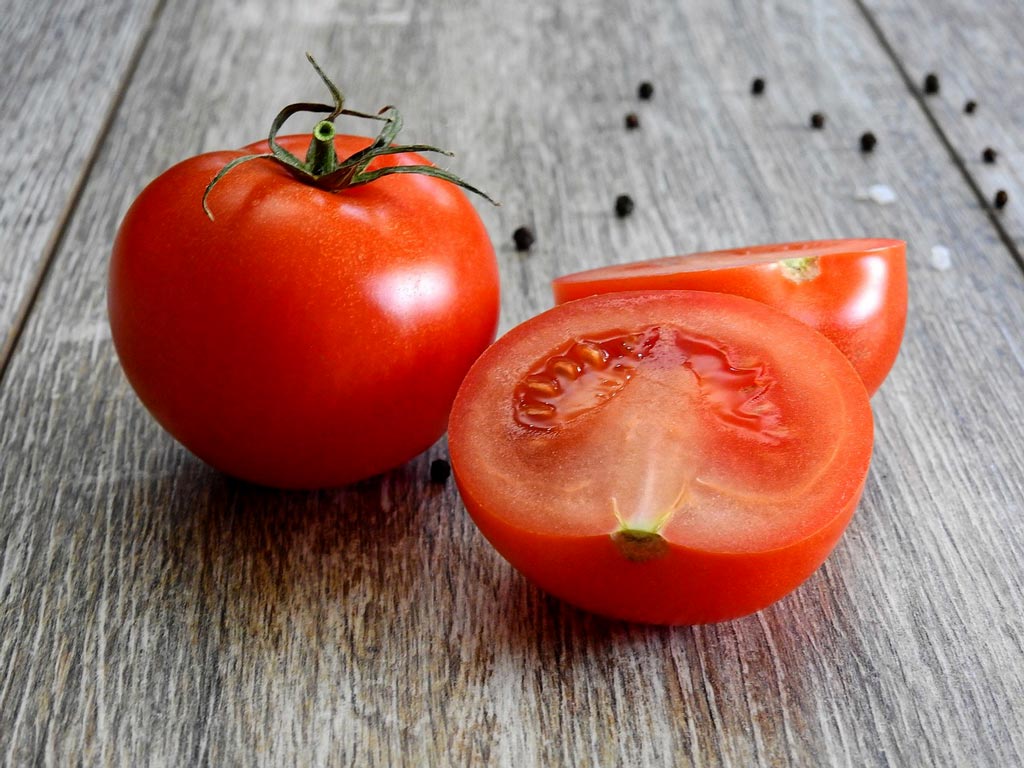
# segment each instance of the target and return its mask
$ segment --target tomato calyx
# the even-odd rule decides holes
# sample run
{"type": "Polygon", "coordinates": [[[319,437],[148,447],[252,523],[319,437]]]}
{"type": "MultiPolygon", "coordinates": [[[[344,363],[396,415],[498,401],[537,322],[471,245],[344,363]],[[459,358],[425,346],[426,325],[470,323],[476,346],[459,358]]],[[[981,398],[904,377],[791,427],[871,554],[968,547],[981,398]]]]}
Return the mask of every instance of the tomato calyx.
{"type": "Polygon", "coordinates": [[[621,555],[626,559],[633,562],[644,562],[662,557],[668,552],[669,546],[667,540],[662,536],[661,531],[673,517],[685,494],[685,487],[670,507],[664,512],[652,518],[636,517],[630,520],[625,519],[621,513],[616,498],[611,498],[612,507],[618,527],[611,535],[612,541],[621,555]]]}
{"type": "Polygon", "coordinates": [[[481,196],[494,205],[500,205],[487,194],[449,171],[432,165],[412,165],[390,166],[367,170],[372,161],[380,156],[417,152],[432,152],[451,157],[454,153],[430,145],[422,144],[393,144],[402,126],[402,117],[396,107],[388,105],[371,114],[345,108],[343,93],[326,75],[312,56],[307,52],[306,57],[331,93],[333,104],[299,102],[287,105],[275,117],[267,137],[271,152],[241,156],[231,161],[218,172],[206,187],[202,199],[203,210],[211,221],[215,218],[208,205],[208,198],[215,185],[237,166],[250,161],[264,159],[274,161],[303,183],[331,192],[363,185],[392,174],[420,174],[442,179],[481,196]],[[381,121],[385,124],[369,146],[339,161],[334,148],[335,121],[341,115],[381,121]],[[312,137],[305,159],[301,160],[278,143],[276,137],[286,121],[298,112],[327,113],[327,117],[319,121],[313,129],[312,137]]]}
{"type": "Polygon", "coordinates": [[[668,543],[660,532],[673,514],[671,510],[655,520],[646,522],[640,521],[627,522],[621,516],[613,499],[613,505],[619,526],[611,535],[612,541],[621,555],[626,559],[633,562],[644,562],[662,557],[669,551],[668,543]]]}
{"type": "Polygon", "coordinates": [[[615,531],[611,536],[612,541],[621,555],[626,559],[632,562],[645,562],[663,557],[668,552],[669,546],[666,540],[660,533],[656,532],[628,528],[615,531]]]}

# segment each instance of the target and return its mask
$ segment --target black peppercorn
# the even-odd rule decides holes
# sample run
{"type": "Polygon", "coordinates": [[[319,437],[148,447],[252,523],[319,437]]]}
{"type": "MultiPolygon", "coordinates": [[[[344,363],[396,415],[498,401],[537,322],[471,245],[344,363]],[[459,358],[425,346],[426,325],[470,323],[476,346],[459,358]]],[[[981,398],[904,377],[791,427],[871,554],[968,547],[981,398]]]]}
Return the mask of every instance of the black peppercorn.
{"type": "Polygon", "coordinates": [[[995,195],[993,201],[994,207],[1000,210],[1004,208],[1008,202],[1008,193],[1004,190],[998,190],[995,195]]]}
{"type": "Polygon", "coordinates": [[[765,90],[766,84],[764,79],[760,77],[756,77],[751,84],[751,93],[754,95],[759,95],[763,94],[765,90]]]}
{"type": "Polygon", "coordinates": [[[621,218],[630,215],[633,211],[635,206],[634,202],[630,196],[624,194],[617,197],[615,203],[615,213],[621,218]]]}
{"type": "Polygon", "coordinates": [[[442,484],[446,483],[451,473],[451,468],[449,462],[444,459],[436,459],[431,462],[430,469],[430,481],[435,484],[442,484]]]}
{"type": "Polygon", "coordinates": [[[822,129],[825,124],[825,115],[820,112],[813,112],[810,118],[810,124],[813,129],[822,129]]]}
{"type": "Polygon", "coordinates": [[[990,147],[986,147],[982,153],[982,157],[983,161],[987,164],[991,164],[995,163],[998,153],[994,149],[990,147]]]}
{"type": "Polygon", "coordinates": [[[648,100],[652,97],[654,90],[653,85],[648,81],[643,81],[638,87],[638,97],[643,100],[648,100]]]}
{"type": "Polygon", "coordinates": [[[635,113],[630,113],[625,116],[625,125],[627,129],[634,129],[638,128],[640,124],[638,115],[635,113]]]}
{"type": "Polygon", "coordinates": [[[535,237],[531,229],[522,225],[514,231],[513,238],[517,251],[528,251],[535,242],[535,237]]]}
{"type": "Polygon", "coordinates": [[[938,76],[934,73],[929,73],[925,76],[924,83],[924,94],[933,95],[939,93],[940,85],[938,76]]]}
{"type": "Polygon", "coordinates": [[[877,144],[877,139],[873,132],[868,131],[862,134],[860,138],[860,148],[863,153],[871,153],[877,144]]]}
{"type": "Polygon", "coordinates": [[[977,107],[977,102],[974,100],[968,100],[964,106],[964,112],[967,114],[973,114],[977,107]]]}

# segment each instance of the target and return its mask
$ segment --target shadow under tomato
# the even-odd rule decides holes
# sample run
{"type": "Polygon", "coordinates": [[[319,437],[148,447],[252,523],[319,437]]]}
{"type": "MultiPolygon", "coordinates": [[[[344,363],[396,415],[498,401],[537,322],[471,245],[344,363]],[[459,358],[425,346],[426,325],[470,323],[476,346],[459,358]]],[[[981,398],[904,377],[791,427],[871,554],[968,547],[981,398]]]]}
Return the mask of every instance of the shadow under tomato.
{"type": "Polygon", "coordinates": [[[378,621],[387,625],[389,611],[417,589],[421,569],[416,567],[425,515],[444,502],[443,490],[428,484],[429,457],[424,456],[389,473],[342,488],[318,491],[283,491],[256,486],[223,475],[190,457],[183,457],[176,473],[158,478],[143,496],[151,500],[143,514],[151,516],[163,561],[158,592],[166,596],[179,595],[195,642],[256,644],[267,649],[281,648],[296,640],[337,642],[339,634],[378,621]]]}
{"type": "Polygon", "coordinates": [[[751,734],[756,732],[763,763],[784,764],[794,754],[814,754],[822,707],[834,706],[836,691],[831,682],[848,675],[852,657],[858,667],[871,669],[859,633],[844,608],[843,563],[828,564],[793,593],[756,614],[717,624],[673,627],[625,623],[589,614],[547,595],[520,576],[492,552],[477,552],[485,561],[490,601],[477,601],[477,630],[486,636],[484,663],[495,673],[486,683],[498,701],[507,690],[537,709],[548,733],[614,734],[620,754],[637,754],[651,745],[643,728],[623,727],[620,722],[657,724],[660,743],[670,742],[672,755],[691,755],[695,762],[713,762],[723,743],[751,745],[751,734]]]}
{"type": "MultiPolygon", "coordinates": [[[[673,653],[688,671],[707,665],[704,677],[742,673],[749,677],[774,680],[778,665],[788,665],[798,684],[802,678],[797,670],[815,663],[823,648],[844,648],[847,653],[850,640],[833,606],[834,581],[842,577],[827,563],[792,593],[759,612],[732,620],[713,624],[668,626],[632,623],[588,613],[546,593],[521,576],[492,552],[500,583],[480,622],[488,625],[493,651],[524,662],[534,656],[542,666],[553,662],[563,667],[606,659],[608,663],[633,664],[644,655],[663,659],[673,653]]],[[[799,684],[790,693],[799,694],[799,684]]]]}

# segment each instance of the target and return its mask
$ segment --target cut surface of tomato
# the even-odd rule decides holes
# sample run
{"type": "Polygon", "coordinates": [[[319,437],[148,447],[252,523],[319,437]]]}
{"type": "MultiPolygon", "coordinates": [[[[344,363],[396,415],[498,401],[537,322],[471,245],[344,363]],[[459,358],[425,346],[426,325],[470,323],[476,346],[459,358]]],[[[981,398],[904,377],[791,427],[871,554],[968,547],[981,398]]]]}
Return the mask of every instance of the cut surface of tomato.
{"type": "Polygon", "coordinates": [[[736,296],[708,292],[662,291],[597,296],[561,305],[515,328],[488,349],[470,371],[457,396],[448,430],[453,469],[465,505],[482,532],[502,555],[539,586],[579,607],[616,618],[666,624],[715,622],[759,610],[794,589],[822,563],[849,521],[863,488],[872,449],[872,419],[866,391],[847,359],[821,335],[766,305],[736,296]]]}
{"type": "Polygon", "coordinates": [[[907,309],[906,247],[904,241],[887,239],[838,239],[764,245],[670,257],[593,269],[556,278],[552,284],[555,300],[559,303],[595,294],[621,291],[678,289],[715,291],[747,297],[775,307],[819,331],[839,347],[857,370],[870,394],[875,393],[896,360],[903,333],[907,309]]]}

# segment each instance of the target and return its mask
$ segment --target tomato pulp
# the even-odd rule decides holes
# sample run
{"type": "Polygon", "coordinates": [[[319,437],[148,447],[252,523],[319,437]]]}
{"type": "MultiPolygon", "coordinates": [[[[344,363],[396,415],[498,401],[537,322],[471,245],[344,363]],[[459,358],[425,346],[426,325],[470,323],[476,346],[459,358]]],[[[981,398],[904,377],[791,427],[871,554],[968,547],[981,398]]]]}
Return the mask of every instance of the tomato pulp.
{"type": "Polygon", "coordinates": [[[863,489],[872,450],[873,424],[866,390],[846,358],[820,334],[761,302],[710,292],[662,291],[600,295],[561,305],[522,324],[494,343],[471,368],[456,398],[449,425],[449,445],[455,477],[468,512],[498,552],[538,586],[575,605],[614,618],[664,624],[691,624],[726,620],[761,609],[796,588],[824,561],[850,520],[863,489]]]}
{"type": "Polygon", "coordinates": [[[552,282],[555,299],[558,303],[599,293],[618,291],[673,289],[716,291],[747,297],[775,307],[818,330],[840,348],[859,373],[870,395],[876,391],[894,364],[901,343],[907,311],[907,279],[904,241],[883,239],[846,239],[774,244],[671,257],[599,268],[560,277],[552,282]]]}
{"type": "MultiPolygon", "coordinates": [[[[231,475],[270,486],[309,488],[345,484],[395,467],[429,447],[444,432],[451,403],[467,369],[495,335],[499,293],[497,262],[485,228],[465,194],[447,181],[422,175],[391,175],[362,186],[331,192],[304,184],[269,159],[254,160],[237,166],[209,193],[210,221],[201,206],[206,185],[229,161],[268,149],[262,142],[236,152],[216,152],[191,158],[167,170],[143,191],[127,213],[117,236],[111,260],[108,305],[112,334],[124,371],[144,404],[172,435],[203,460],[231,475]]],[[[337,136],[333,142],[339,157],[349,156],[370,144],[365,137],[337,136]]],[[[423,157],[410,153],[377,158],[370,167],[429,164],[423,157]]],[[[310,136],[279,137],[280,145],[302,157],[310,136]]]]}

